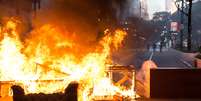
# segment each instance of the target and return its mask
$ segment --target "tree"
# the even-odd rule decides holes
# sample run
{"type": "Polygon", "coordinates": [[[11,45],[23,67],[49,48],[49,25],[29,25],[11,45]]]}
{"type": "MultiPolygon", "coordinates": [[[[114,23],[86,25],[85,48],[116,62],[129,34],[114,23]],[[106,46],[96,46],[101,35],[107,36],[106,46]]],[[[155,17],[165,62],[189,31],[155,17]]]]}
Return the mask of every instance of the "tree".
{"type": "MultiPolygon", "coordinates": [[[[188,32],[187,43],[187,47],[188,51],[191,51],[191,45],[192,41],[191,43],[192,39],[191,41],[192,35],[192,25],[191,21],[192,17],[191,19],[192,13],[192,1],[194,0],[176,0],[175,3],[179,11],[183,14],[187,16],[188,16],[188,32]],[[189,8],[187,14],[184,10],[184,3],[188,4],[189,8]],[[181,6],[178,5],[181,4],[181,6]]],[[[181,49],[183,47],[182,43],[183,45],[183,33],[182,31],[181,35],[180,39],[181,37],[181,44],[180,42],[181,45],[181,49]]],[[[181,22],[183,22],[183,18],[181,15],[181,22]]]]}

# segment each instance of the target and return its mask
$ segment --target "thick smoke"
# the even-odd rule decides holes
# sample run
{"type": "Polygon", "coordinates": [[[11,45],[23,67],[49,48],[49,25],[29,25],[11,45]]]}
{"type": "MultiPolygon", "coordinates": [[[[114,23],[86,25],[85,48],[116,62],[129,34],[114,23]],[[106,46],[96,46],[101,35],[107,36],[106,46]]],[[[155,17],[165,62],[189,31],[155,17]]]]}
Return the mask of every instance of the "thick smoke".
{"type": "Polygon", "coordinates": [[[74,51],[77,55],[76,50],[78,50],[78,52],[83,52],[82,54],[84,55],[95,50],[96,49],[96,45],[100,39],[104,36],[104,31],[107,29],[115,29],[116,23],[116,18],[114,13],[114,9],[111,6],[111,1],[105,0],[49,0],[47,1],[41,1],[41,8],[39,9],[35,12],[35,16],[33,18],[33,28],[35,29],[39,28],[45,24],[49,24],[54,26],[52,27],[56,27],[60,29],[58,30],[63,30],[68,33],[62,33],[65,34],[67,38],[68,37],[73,37],[73,41],[76,43],[74,51]]]}
{"type": "MultiPolygon", "coordinates": [[[[87,52],[91,51],[92,47],[94,50],[94,47],[99,40],[100,39],[104,36],[104,32],[107,28],[111,30],[116,28],[117,24],[116,11],[113,5],[113,1],[111,0],[8,0],[0,0],[1,3],[0,6],[1,9],[5,9],[0,11],[0,17],[1,19],[13,17],[19,18],[22,23],[21,24],[20,29],[24,29],[19,33],[22,33],[21,36],[22,41],[27,41],[27,39],[32,38],[35,36],[43,36],[40,34],[45,34],[43,33],[37,33],[36,35],[36,31],[41,29],[44,25],[49,25],[58,29],[59,31],[64,32],[62,36],[69,38],[73,37],[75,42],[79,44],[79,46],[83,46],[86,51],[87,52]],[[35,6],[34,1],[38,1],[36,3],[40,3],[40,7],[35,7],[34,4],[35,6]]],[[[52,35],[52,38],[56,36],[52,35]]],[[[116,3],[118,5],[119,5],[117,1],[116,3]]],[[[48,37],[51,38],[50,36],[48,37]]]]}
{"type": "Polygon", "coordinates": [[[48,0],[48,2],[42,2],[42,8],[36,12],[36,24],[38,20],[39,23],[51,23],[62,24],[66,25],[69,30],[78,31],[79,29],[79,32],[87,32],[94,31],[103,30],[109,27],[110,25],[108,24],[114,24],[115,20],[115,17],[112,15],[114,14],[111,7],[111,2],[107,0],[95,1],[96,0],[84,0],[86,1],[80,0],[48,0]]]}
{"type": "Polygon", "coordinates": [[[98,33],[99,31],[103,31],[107,28],[110,28],[111,26],[116,24],[116,11],[113,6],[112,0],[60,0],[0,0],[0,8],[4,9],[0,11],[0,18],[7,17],[11,17],[16,16],[29,23],[31,27],[39,27],[44,24],[48,23],[52,23],[60,25],[65,25],[67,29],[74,32],[83,33],[87,33],[87,34],[92,32],[94,33],[98,33]],[[40,1],[40,8],[36,9],[34,7],[34,1],[40,1]]]}

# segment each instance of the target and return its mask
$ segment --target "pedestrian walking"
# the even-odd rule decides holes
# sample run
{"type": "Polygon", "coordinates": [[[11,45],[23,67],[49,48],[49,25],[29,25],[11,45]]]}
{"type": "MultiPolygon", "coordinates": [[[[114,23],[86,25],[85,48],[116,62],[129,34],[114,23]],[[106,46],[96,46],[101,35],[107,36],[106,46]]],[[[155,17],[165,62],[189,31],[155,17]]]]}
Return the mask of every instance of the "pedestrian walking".
{"type": "Polygon", "coordinates": [[[156,49],[156,44],[154,42],[153,46],[153,50],[155,53],[156,49]]]}

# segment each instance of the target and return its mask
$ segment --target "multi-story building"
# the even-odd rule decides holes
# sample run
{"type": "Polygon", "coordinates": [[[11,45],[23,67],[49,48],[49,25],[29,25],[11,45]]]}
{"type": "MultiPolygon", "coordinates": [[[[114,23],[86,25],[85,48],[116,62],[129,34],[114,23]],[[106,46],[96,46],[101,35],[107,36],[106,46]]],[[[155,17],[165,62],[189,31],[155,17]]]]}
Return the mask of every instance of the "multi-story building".
{"type": "Polygon", "coordinates": [[[136,17],[140,17],[144,19],[148,19],[149,18],[148,11],[148,7],[147,0],[128,0],[127,3],[129,8],[128,9],[129,13],[129,17],[136,16],[136,17]]]}

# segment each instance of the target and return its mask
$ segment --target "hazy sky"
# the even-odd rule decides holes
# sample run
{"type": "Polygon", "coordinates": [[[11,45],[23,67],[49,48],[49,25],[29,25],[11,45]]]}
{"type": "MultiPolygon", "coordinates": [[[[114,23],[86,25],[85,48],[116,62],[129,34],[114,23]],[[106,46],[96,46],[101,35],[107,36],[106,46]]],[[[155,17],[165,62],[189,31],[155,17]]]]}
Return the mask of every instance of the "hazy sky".
{"type": "MultiPolygon", "coordinates": [[[[166,6],[166,0],[147,0],[148,4],[148,10],[150,17],[151,18],[152,18],[152,14],[155,12],[165,11],[166,9],[165,10],[166,6]]],[[[177,9],[174,2],[176,0],[170,0],[170,5],[168,5],[172,8],[169,9],[171,12],[172,13],[176,11],[177,9]]]]}
{"type": "Polygon", "coordinates": [[[165,0],[147,0],[148,4],[148,11],[150,15],[151,18],[152,16],[152,15],[154,12],[165,11],[165,0]]]}

